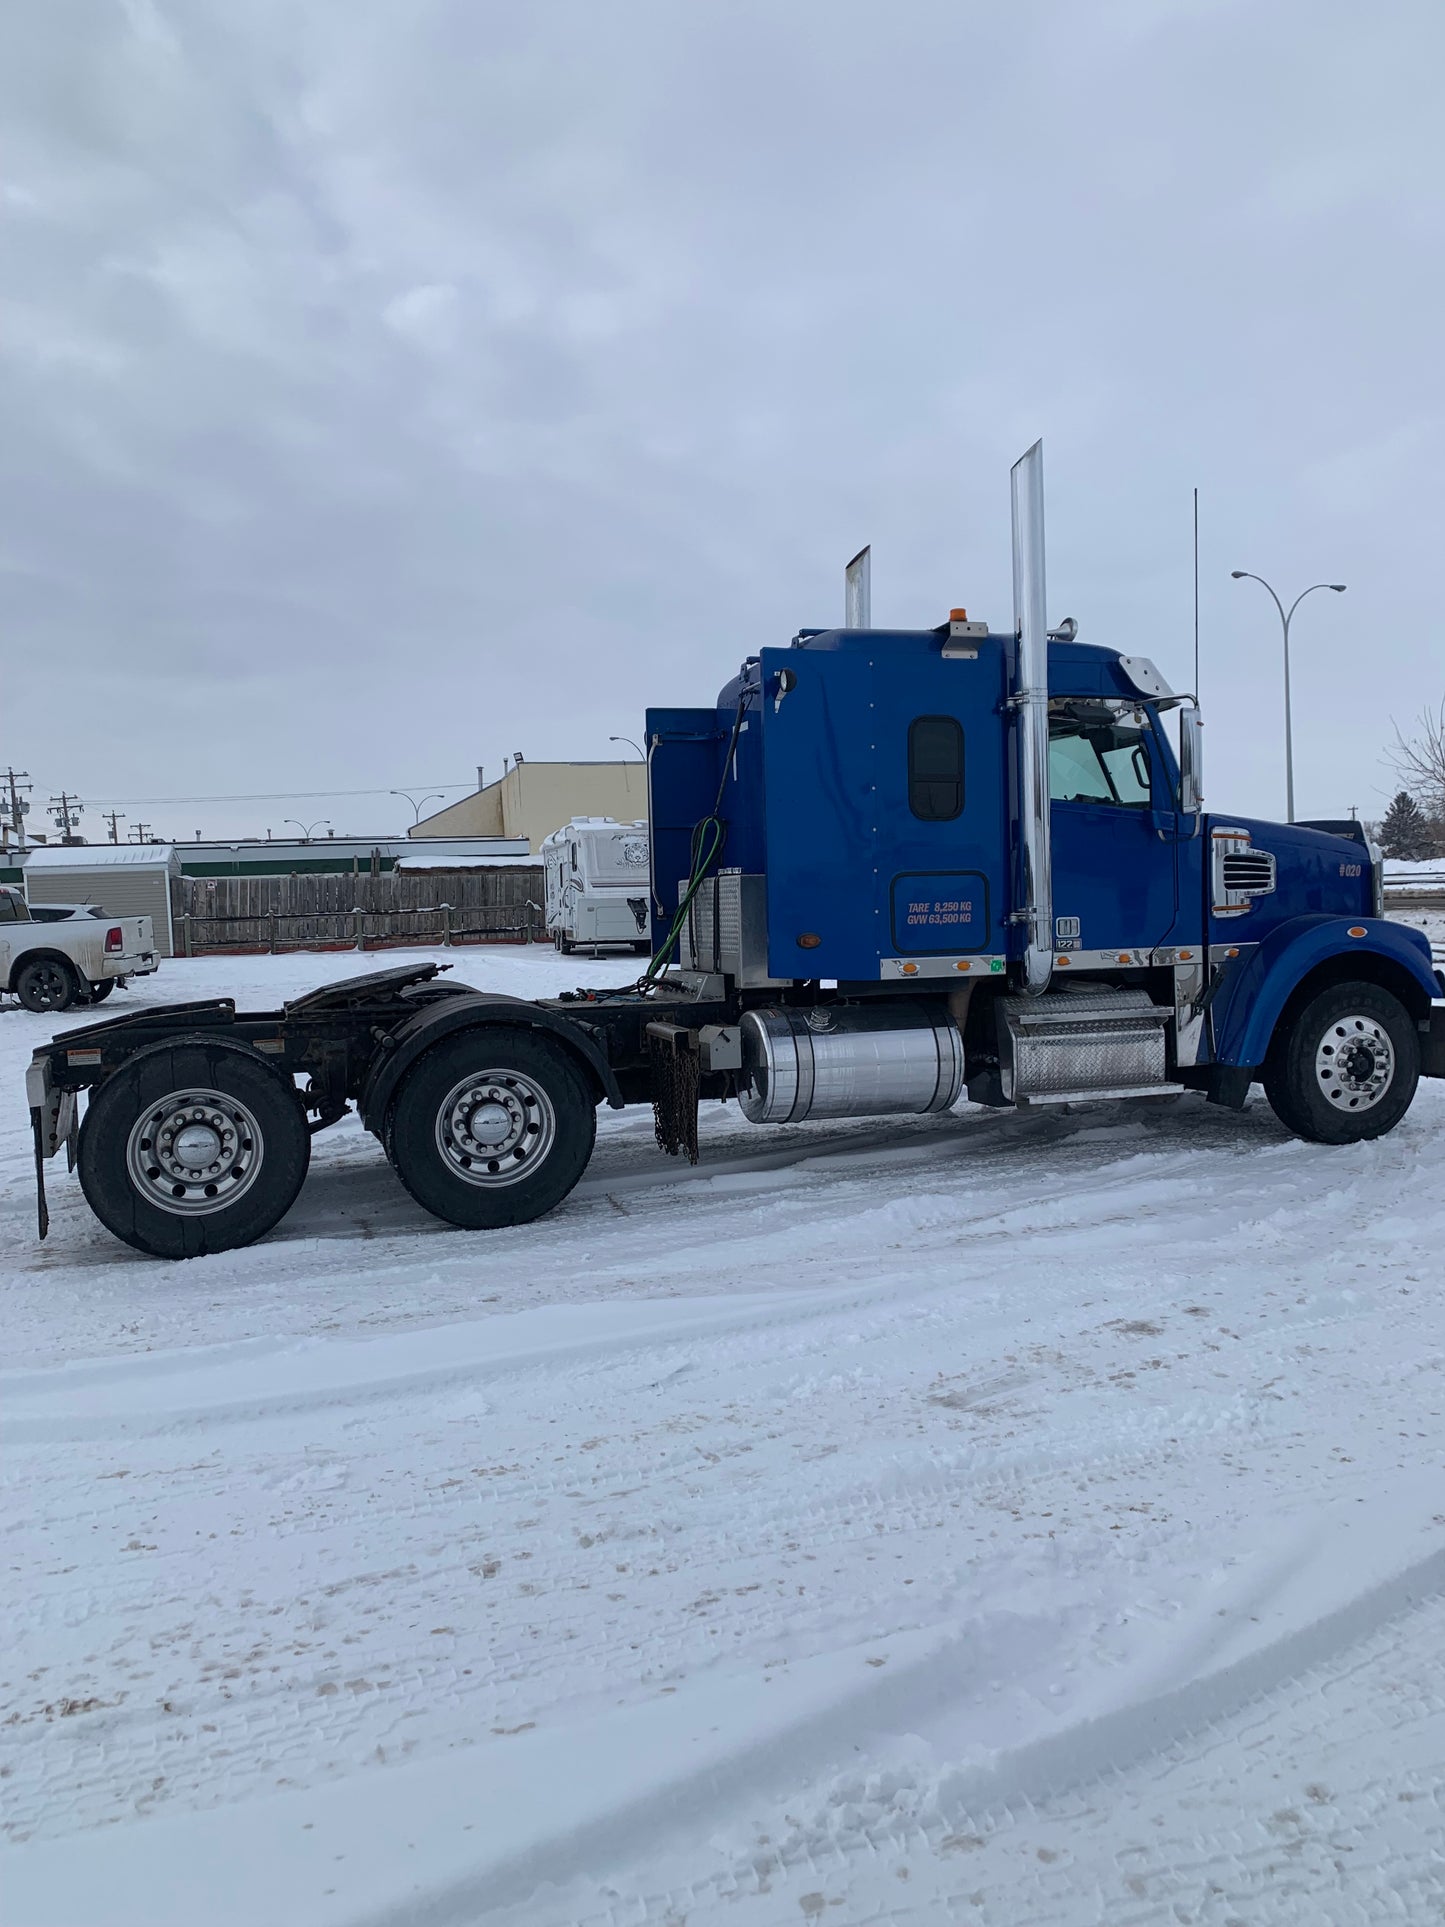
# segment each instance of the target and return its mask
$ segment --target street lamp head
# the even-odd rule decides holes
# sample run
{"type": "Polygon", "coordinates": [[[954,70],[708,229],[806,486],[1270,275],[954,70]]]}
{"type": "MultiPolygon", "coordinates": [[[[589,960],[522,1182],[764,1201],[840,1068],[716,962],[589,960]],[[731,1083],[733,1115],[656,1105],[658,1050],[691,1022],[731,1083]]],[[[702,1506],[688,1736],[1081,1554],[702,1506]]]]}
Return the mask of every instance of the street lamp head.
{"type": "Polygon", "coordinates": [[[1342,584],[1332,584],[1325,585],[1336,593],[1343,593],[1346,589],[1346,585],[1342,584]]]}
{"type": "Polygon", "coordinates": [[[1235,570],[1230,572],[1233,579],[1245,579],[1247,572],[1235,570]]]}

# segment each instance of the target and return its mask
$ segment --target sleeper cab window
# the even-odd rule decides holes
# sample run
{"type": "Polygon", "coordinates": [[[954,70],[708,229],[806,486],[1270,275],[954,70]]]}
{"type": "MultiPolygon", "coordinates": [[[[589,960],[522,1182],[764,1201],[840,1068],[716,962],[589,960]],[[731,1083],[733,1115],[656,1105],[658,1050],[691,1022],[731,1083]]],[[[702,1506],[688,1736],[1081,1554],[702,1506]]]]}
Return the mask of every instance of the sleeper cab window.
{"type": "Polygon", "coordinates": [[[962,813],[964,797],[964,740],[962,726],[954,716],[934,715],[915,718],[908,730],[908,786],[910,811],[919,820],[934,822],[950,821],[962,813]]]}

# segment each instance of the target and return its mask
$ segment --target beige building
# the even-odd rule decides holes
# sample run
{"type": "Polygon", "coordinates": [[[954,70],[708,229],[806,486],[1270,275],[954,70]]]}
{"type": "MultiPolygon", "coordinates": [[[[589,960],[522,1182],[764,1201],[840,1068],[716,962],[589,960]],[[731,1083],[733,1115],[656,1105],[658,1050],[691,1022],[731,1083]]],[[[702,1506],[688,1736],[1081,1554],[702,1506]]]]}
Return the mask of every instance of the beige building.
{"type": "Polygon", "coordinates": [[[537,852],[546,837],[576,816],[608,816],[626,824],[648,817],[646,767],[641,762],[531,762],[519,759],[498,779],[415,825],[408,835],[414,838],[473,836],[526,837],[530,851],[537,852]]]}

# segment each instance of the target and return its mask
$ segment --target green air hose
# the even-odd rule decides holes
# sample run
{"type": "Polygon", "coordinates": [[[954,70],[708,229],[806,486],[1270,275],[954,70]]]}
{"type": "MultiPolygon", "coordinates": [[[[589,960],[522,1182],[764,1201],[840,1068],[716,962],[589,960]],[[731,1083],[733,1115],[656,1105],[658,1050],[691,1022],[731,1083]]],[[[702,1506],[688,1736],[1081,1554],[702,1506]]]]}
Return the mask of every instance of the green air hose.
{"type": "Polygon", "coordinates": [[[709,815],[696,825],[692,834],[690,875],[667,936],[650,961],[642,981],[645,986],[654,983],[667,968],[686,922],[693,901],[711,865],[721,851],[725,833],[723,824],[716,815],[709,815]]]}
{"type": "Polygon", "coordinates": [[[728,772],[732,765],[750,692],[745,689],[740,695],[725,756],[713,812],[698,822],[692,832],[690,874],[666,938],[650,962],[636,988],[643,990],[653,988],[665,973],[686,923],[691,906],[710,868],[720,854],[726,837],[726,827],[721,814],[728,772]]]}

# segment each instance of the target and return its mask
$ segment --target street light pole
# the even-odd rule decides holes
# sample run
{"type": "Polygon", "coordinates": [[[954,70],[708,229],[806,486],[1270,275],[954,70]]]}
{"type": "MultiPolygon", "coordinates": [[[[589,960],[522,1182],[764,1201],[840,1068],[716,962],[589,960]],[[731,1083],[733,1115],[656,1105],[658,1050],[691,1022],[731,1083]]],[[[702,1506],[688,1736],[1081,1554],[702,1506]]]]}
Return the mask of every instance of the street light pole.
{"type": "Polygon", "coordinates": [[[421,818],[421,813],[426,804],[433,800],[440,801],[445,800],[441,794],[437,793],[424,797],[418,803],[410,793],[397,790],[389,791],[390,795],[402,797],[412,805],[414,812],[414,828],[421,818]]]}
{"type": "Polygon", "coordinates": [[[1281,618],[1283,635],[1286,772],[1287,796],[1287,822],[1294,823],[1295,817],[1292,743],[1292,722],[1289,641],[1290,623],[1295,611],[1306,596],[1318,589],[1328,589],[1337,593],[1344,593],[1347,585],[1334,583],[1317,583],[1302,591],[1286,611],[1279,596],[1265,579],[1249,571],[1231,571],[1232,579],[1251,579],[1260,583],[1272,598],[1281,618]]]}
{"type": "Polygon", "coordinates": [[[294,823],[302,833],[302,843],[310,843],[312,830],[323,825],[329,826],[331,819],[318,819],[310,825],[304,825],[297,819],[285,819],[284,821],[289,824],[294,823]]]}
{"type": "Polygon", "coordinates": [[[626,743],[636,751],[640,760],[646,762],[646,755],[642,748],[632,739],[625,736],[609,735],[608,741],[615,743],[626,743]]]}

